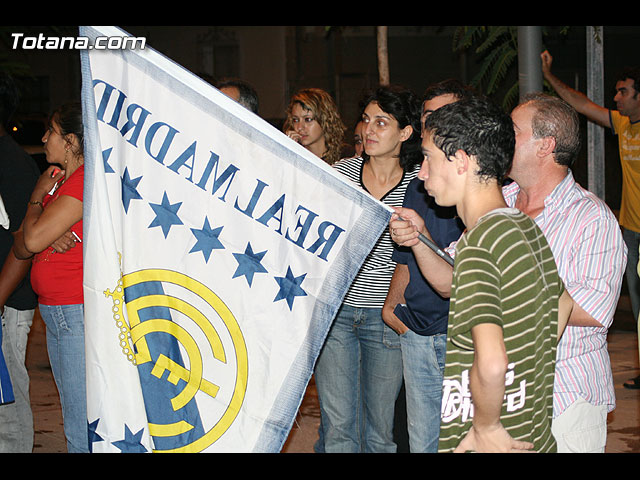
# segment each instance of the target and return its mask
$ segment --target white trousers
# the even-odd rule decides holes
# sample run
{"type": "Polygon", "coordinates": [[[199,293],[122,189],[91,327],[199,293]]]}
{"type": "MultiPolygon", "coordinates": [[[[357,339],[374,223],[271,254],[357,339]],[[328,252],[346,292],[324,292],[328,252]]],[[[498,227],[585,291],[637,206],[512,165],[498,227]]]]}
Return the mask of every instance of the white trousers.
{"type": "Polygon", "coordinates": [[[606,444],[607,432],[607,405],[595,406],[580,398],[552,421],[552,432],[557,442],[558,448],[558,453],[604,453],[606,444]]]}

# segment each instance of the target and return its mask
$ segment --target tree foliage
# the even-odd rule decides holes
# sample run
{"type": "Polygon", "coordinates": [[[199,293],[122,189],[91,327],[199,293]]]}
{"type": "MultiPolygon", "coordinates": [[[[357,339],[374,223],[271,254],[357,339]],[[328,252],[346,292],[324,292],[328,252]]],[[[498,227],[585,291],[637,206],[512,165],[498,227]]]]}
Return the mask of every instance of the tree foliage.
{"type": "MultiPolygon", "coordinates": [[[[495,94],[501,87],[511,69],[517,67],[518,43],[518,26],[460,26],[455,30],[453,38],[453,51],[458,52],[471,49],[480,57],[481,61],[479,70],[470,81],[471,85],[479,91],[489,96],[495,94]]],[[[518,86],[517,81],[507,91],[503,99],[502,103],[505,108],[510,107],[518,95],[518,86]]]]}

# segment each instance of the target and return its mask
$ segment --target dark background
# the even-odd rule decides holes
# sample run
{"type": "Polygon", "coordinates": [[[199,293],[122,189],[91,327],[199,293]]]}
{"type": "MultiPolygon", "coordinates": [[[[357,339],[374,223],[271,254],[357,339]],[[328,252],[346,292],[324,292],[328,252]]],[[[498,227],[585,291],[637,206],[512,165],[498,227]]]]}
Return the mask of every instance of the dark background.
{"type": "MultiPolygon", "coordinates": [[[[296,90],[306,87],[318,87],[329,91],[335,98],[345,123],[349,128],[346,139],[351,142],[353,127],[359,115],[358,104],[364,92],[378,84],[375,26],[158,26],[147,26],[121,26],[130,35],[146,37],[147,44],[212,84],[222,77],[239,77],[253,84],[260,97],[260,115],[277,127],[281,126],[288,100],[296,90]]],[[[0,69],[13,71],[19,81],[22,97],[15,136],[37,158],[47,117],[51,110],[70,99],[79,98],[81,84],[79,52],[67,50],[36,50],[14,49],[11,33],[18,32],[28,36],[53,36],[78,35],[77,26],[0,26],[0,69]]],[[[457,26],[390,26],[388,33],[389,58],[391,82],[403,84],[420,96],[428,84],[447,78],[454,77],[469,83],[479,69],[483,60],[471,49],[461,52],[453,52],[453,40],[457,26]]],[[[554,56],[553,70],[566,84],[586,93],[586,26],[544,26],[543,44],[554,56]]],[[[625,65],[640,65],[640,26],[604,26],[601,33],[603,43],[605,107],[616,108],[613,100],[616,76],[625,65]]],[[[614,212],[620,207],[621,177],[616,137],[605,129],[606,166],[605,171],[605,200],[614,212]]],[[[586,121],[583,117],[583,146],[581,154],[573,169],[578,182],[587,187],[586,121]]],[[[517,59],[496,93],[492,97],[501,104],[507,89],[517,82],[517,59]]]]}

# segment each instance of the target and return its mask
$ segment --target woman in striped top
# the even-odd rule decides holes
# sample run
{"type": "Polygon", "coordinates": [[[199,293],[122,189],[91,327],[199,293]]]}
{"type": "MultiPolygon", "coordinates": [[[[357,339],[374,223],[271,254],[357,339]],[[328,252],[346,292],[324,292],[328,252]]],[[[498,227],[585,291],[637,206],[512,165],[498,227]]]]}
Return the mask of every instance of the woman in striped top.
{"type": "MultiPolygon", "coordinates": [[[[381,236],[362,266],[348,292],[330,330],[316,366],[315,377],[321,412],[321,449],[327,452],[392,452],[397,449],[393,439],[394,406],[402,381],[402,362],[398,335],[383,323],[381,312],[395,266],[391,258],[394,246],[386,230],[381,236]]],[[[422,158],[420,150],[420,102],[410,90],[396,86],[382,86],[365,100],[362,118],[364,125],[364,152],[362,156],[341,160],[333,166],[361,188],[388,205],[401,206],[407,186],[416,175],[422,158]]]]}

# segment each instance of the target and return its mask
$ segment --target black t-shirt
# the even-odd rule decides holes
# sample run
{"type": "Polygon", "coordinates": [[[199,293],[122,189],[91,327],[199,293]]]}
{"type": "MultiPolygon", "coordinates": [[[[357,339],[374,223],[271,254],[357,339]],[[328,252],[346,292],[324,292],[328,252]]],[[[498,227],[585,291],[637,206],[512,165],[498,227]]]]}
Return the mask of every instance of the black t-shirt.
{"type": "MultiPolygon", "coordinates": [[[[11,233],[19,229],[25,214],[32,191],[39,177],[40,172],[34,159],[8,135],[0,136],[0,194],[10,221],[9,230],[0,227],[0,269],[10,251],[13,244],[13,237],[11,233]]],[[[37,298],[31,287],[29,274],[7,300],[6,305],[19,310],[27,310],[35,308],[37,304],[37,298]]]]}

